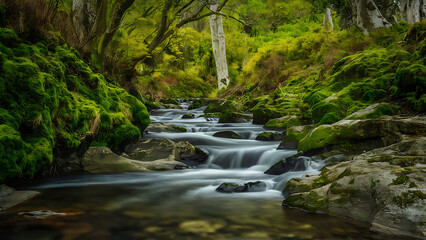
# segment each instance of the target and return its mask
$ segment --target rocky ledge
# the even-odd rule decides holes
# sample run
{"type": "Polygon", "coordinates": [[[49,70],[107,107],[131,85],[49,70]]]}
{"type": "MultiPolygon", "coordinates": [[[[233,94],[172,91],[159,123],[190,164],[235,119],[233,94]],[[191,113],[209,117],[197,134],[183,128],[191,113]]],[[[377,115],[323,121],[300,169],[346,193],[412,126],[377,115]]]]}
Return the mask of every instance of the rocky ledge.
{"type": "Polygon", "coordinates": [[[426,167],[426,139],[424,135],[426,127],[426,117],[405,118],[394,117],[386,118],[359,120],[344,120],[331,125],[323,125],[313,129],[299,142],[299,150],[305,151],[305,155],[313,156],[324,159],[334,154],[345,155],[324,168],[320,175],[311,176],[307,175],[303,177],[290,180],[283,193],[287,197],[283,202],[284,206],[298,207],[313,212],[322,212],[370,223],[373,230],[397,235],[414,237],[424,239],[426,235],[426,227],[425,223],[426,189],[425,177],[426,167]]]}
{"type": "Polygon", "coordinates": [[[6,210],[7,209],[27,200],[39,195],[39,192],[35,191],[17,191],[5,185],[0,185],[0,211],[6,210]]]}
{"type": "Polygon", "coordinates": [[[185,169],[192,165],[200,164],[207,159],[207,155],[200,149],[185,141],[176,142],[166,139],[148,139],[135,144],[128,145],[125,149],[125,152],[120,155],[115,153],[106,147],[90,147],[84,155],[82,159],[75,159],[65,168],[70,168],[77,172],[82,171],[92,173],[121,172],[133,172],[156,171],[179,169],[185,169]],[[74,166],[69,166],[71,164],[74,166]]]}

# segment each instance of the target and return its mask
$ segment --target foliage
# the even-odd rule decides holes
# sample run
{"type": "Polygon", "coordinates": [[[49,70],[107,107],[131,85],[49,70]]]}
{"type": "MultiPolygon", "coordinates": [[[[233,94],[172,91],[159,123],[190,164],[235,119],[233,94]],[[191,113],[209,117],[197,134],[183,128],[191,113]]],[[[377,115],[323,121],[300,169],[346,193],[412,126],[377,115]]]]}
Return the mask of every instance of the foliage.
{"type": "Polygon", "coordinates": [[[150,122],[146,108],[142,102],[100,74],[94,73],[88,65],[81,59],[79,54],[76,50],[65,45],[59,46],[47,46],[41,43],[31,44],[23,43],[11,29],[1,28],[0,33],[0,64],[0,106],[0,117],[2,149],[0,150],[1,160],[1,173],[0,182],[6,181],[16,178],[31,178],[42,170],[45,165],[52,162],[54,152],[58,154],[64,154],[77,149],[85,141],[87,135],[93,135],[96,142],[106,142],[113,150],[119,150],[121,144],[126,141],[139,139],[141,133],[150,122]]]}

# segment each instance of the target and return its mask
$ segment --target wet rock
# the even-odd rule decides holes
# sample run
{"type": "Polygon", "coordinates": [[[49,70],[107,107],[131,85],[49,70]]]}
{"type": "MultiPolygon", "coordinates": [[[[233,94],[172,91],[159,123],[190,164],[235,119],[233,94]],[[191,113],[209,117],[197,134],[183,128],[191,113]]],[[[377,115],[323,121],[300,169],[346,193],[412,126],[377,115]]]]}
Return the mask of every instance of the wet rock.
{"type": "Polygon", "coordinates": [[[286,117],[276,118],[272,119],[267,122],[264,126],[264,128],[269,129],[273,129],[271,130],[278,129],[285,129],[294,126],[299,126],[301,125],[301,121],[299,120],[297,116],[284,116],[286,117]]]}
{"type": "Polygon", "coordinates": [[[305,125],[303,126],[295,126],[288,128],[287,129],[285,133],[283,135],[281,144],[278,147],[278,149],[297,149],[298,147],[299,141],[305,137],[314,127],[314,125],[305,125]]]}
{"type": "Polygon", "coordinates": [[[375,103],[377,104],[373,104],[366,108],[358,111],[352,114],[345,118],[346,119],[348,120],[365,119],[377,118],[382,116],[385,115],[391,116],[395,114],[395,112],[392,105],[391,105],[384,103],[375,103]]]}
{"type": "Polygon", "coordinates": [[[347,149],[360,152],[390,145],[401,141],[404,137],[404,135],[417,135],[426,132],[426,117],[403,118],[395,117],[383,117],[377,119],[355,120],[343,120],[331,125],[322,125],[314,129],[310,132],[299,142],[298,149],[300,151],[306,152],[313,149],[325,148],[332,149],[347,149]]]}
{"type": "Polygon", "coordinates": [[[182,119],[194,119],[195,117],[196,116],[192,113],[187,113],[189,114],[184,114],[182,117],[182,119]]]}
{"type": "Polygon", "coordinates": [[[20,203],[30,199],[40,194],[39,192],[33,191],[17,191],[3,184],[4,185],[0,185],[0,211],[2,211],[12,207],[20,203]]]}
{"type": "Polygon", "coordinates": [[[151,123],[146,129],[145,131],[149,133],[152,132],[158,133],[161,132],[177,133],[182,132],[187,132],[187,129],[183,127],[170,123],[151,123]]]}
{"type": "Polygon", "coordinates": [[[276,175],[280,175],[290,171],[305,171],[311,158],[307,157],[301,156],[292,156],[280,161],[264,172],[265,174],[276,175]]]}
{"type": "Polygon", "coordinates": [[[351,218],[360,221],[371,223],[374,230],[397,235],[425,238],[426,228],[423,221],[426,217],[426,212],[424,208],[426,201],[426,184],[424,180],[424,170],[426,166],[426,137],[408,139],[392,145],[363,153],[355,156],[348,161],[325,167],[319,176],[306,176],[299,179],[291,179],[283,192],[290,196],[284,200],[283,204],[316,212],[324,212],[333,215],[351,218]]]}
{"type": "Polygon", "coordinates": [[[252,117],[253,118],[252,116],[248,114],[244,114],[236,112],[230,111],[226,111],[221,115],[219,119],[219,123],[243,123],[251,121],[252,117]]]}
{"type": "Polygon", "coordinates": [[[215,137],[225,138],[236,139],[241,139],[242,137],[238,134],[232,131],[220,131],[222,132],[218,132],[213,135],[215,137]]]}
{"type": "Polygon", "coordinates": [[[182,159],[195,158],[201,157],[204,153],[202,150],[194,146],[186,141],[181,141],[177,142],[167,139],[147,139],[135,144],[128,145],[125,150],[125,152],[131,159],[145,161],[155,161],[160,159],[164,159],[170,161],[181,161],[182,159]]]}
{"type": "Polygon", "coordinates": [[[188,106],[188,110],[191,110],[201,108],[204,104],[203,105],[203,100],[194,100],[191,105],[188,106]]]}
{"type": "Polygon", "coordinates": [[[263,108],[258,108],[253,111],[253,124],[262,124],[262,125],[266,124],[269,120],[282,117],[282,113],[270,108],[265,107],[263,108]]]}
{"type": "Polygon", "coordinates": [[[106,147],[91,147],[86,153],[81,161],[82,166],[84,171],[91,173],[121,172],[133,172],[156,171],[179,169],[186,168],[186,165],[180,162],[174,160],[174,158],[159,158],[155,159],[151,157],[149,161],[136,160],[127,158],[116,154],[106,147]]]}
{"type": "Polygon", "coordinates": [[[242,185],[234,183],[223,183],[215,190],[222,193],[230,193],[249,192],[257,192],[266,191],[267,189],[265,182],[257,181],[255,182],[251,182],[245,183],[242,185]]]}
{"type": "Polygon", "coordinates": [[[262,132],[264,133],[260,133],[256,138],[256,140],[263,141],[280,141],[282,138],[282,134],[277,132],[262,132]]]}

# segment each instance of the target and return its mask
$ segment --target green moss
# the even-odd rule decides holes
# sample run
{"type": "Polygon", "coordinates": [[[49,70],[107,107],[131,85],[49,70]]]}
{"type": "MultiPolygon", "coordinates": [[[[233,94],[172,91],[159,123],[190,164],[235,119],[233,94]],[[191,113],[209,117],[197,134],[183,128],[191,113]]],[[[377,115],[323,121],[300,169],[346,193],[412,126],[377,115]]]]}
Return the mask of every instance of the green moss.
{"type": "Polygon", "coordinates": [[[161,103],[168,104],[179,105],[179,102],[177,100],[173,99],[164,99],[160,100],[161,103]]]}
{"type": "Polygon", "coordinates": [[[368,90],[362,95],[361,99],[368,102],[373,103],[378,101],[386,97],[386,91],[381,89],[370,89],[372,90],[368,90]]]}
{"type": "Polygon", "coordinates": [[[352,185],[353,184],[355,183],[355,178],[352,178],[348,183],[352,185]]]}
{"type": "Polygon", "coordinates": [[[342,113],[338,106],[334,103],[328,102],[319,102],[312,106],[311,110],[312,114],[312,118],[315,123],[319,123],[323,118],[326,114],[330,113],[334,113],[333,117],[334,116],[338,117],[339,119],[342,114],[342,113]]]}
{"type": "Polygon", "coordinates": [[[409,177],[406,175],[411,172],[407,171],[402,171],[397,174],[397,178],[396,178],[393,180],[391,185],[398,185],[405,184],[409,181],[409,177]]]}
{"type": "Polygon", "coordinates": [[[271,119],[278,118],[282,116],[283,115],[279,112],[273,109],[265,107],[261,107],[263,108],[258,108],[253,111],[253,124],[265,124],[271,119]]]}
{"type": "Polygon", "coordinates": [[[0,182],[5,182],[3,181],[22,177],[22,173],[26,166],[26,160],[25,145],[19,133],[11,127],[4,125],[0,125],[0,182]]]}
{"type": "Polygon", "coordinates": [[[426,194],[422,192],[424,191],[419,190],[411,191],[412,190],[405,192],[400,195],[393,198],[393,202],[399,206],[401,208],[405,208],[416,203],[420,203],[420,202],[425,200],[426,198],[426,194]]]}
{"type": "Polygon", "coordinates": [[[318,124],[320,125],[325,124],[332,124],[341,120],[341,117],[335,113],[333,112],[329,113],[328,113],[324,115],[324,116],[318,124]]]}
{"type": "Polygon", "coordinates": [[[370,113],[365,116],[368,119],[381,117],[380,116],[386,115],[391,116],[395,114],[394,108],[391,106],[387,104],[382,104],[378,106],[374,111],[370,113]]]}
{"type": "Polygon", "coordinates": [[[425,92],[426,90],[426,68],[424,65],[418,64],[413,64],[413,65],[403,68],[397,70],[395,77],[395,85],[402,90],[408,92],[416,91],[417,92],[425,92]]]}
{"type": "Polygon", "coordinates": [[[300,120],[295,116],[286,116],[288,117],[276,118],[272,119],[267,122],[264,126],[266,128],[289,128],[295,126],[300,126],[301,124],[300,120]]]}
{"type": "Polygon", "coordinates": [[[307,103],[312,106],[313,105],[327,98],[328,97],[323,94],[322,94],[319,92],[313,92],[309,94],[303,99],[304,104],[305,103],[307,103]]]}
{"type": "Polygon", "coordinates": [[[123,144],[138,140],[142,131],[147,127],[150,121],[146,106],[138,99],[130,95],[111,80],[107,81],[104,76],[93,72],[90,68],[81,58],[76,50],[65,45],[47,47],[41,43],[31,45],[22,43],[12,30],[0,29],[0,36],[2,40],[0,46],[0,67],[3,74],[0,78],[0,123],[8,132],[2,139],[7,145],[2,144],[1,161],[1,174],[0,183],[15,178],[31,178],[52,162],[54,147],[56,153],[67,154],[74,152],[80,145],[82,140],[87,134],[94,135],[96,142],[107,143],[110,148],[118,150],[123,144]]]}
{"type": "Polygon", "coordinates": [[[188,108],[188,110],[191,110],[201,108],[203,105],[203,101],[201,100],[195,100],[188,108]]]}
{"type": "Polygon", "coordinates": [[[293,194],[283,201],[283,204],[289,205],[293,207],[296,207],[304,209],[308,211],[313,212],[324,211],[326,204],[325,200],[319,196],[316,192],[312,191],[307,194],[293,194]]]}

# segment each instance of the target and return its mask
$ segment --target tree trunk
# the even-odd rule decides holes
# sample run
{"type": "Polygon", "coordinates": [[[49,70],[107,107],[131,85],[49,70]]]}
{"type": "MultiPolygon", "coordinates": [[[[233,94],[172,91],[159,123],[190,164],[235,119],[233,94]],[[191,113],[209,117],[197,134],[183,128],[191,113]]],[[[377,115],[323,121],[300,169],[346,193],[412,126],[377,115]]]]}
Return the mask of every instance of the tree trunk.
{"type": "Polygon", "coordinates": [[[94,5],[91,1],[83,0],[73,0],[72,5],[72,15],[73,25],[76,37],[81,48],[88,41],[91,33],[92,27],[95,22],[95,18],[96,8],[95,10],[94,5]]]}
{"type": "MultiPolygon", "coordinates": [[[[216,65],[218,85],[218,89],[226,88],[229,84],[230,80],[229,78],[227,61],[226,57],[226,53],[225,36],[223,28],[222,16],[218,14],[214,14],[209,17],[211,31],[212,39],[213,54],[215,59],[216,65]]],[[[217,11],[219,5],[217,0],[214,0],[210,6],[210,9],[215,12],[217,11]]]]}
{"type": "Polygon", "coordinates": [[[327,17],[328,19],[328,20],[331,26],[331,30],[334,30],[334,26],[331,14],[331,12],[330,8],[326,8],[324,15],[324,20],[323,25],[324,23],[324,29],[327,29],[327,17]]]}
{"type": "Polygon", "coordinates": [[[400,11],[402,20],[403,20],[411,24],[421,21],[421,20],[426,18],[426,1],[424,0],[401,0],[400,3],[400,11]]]}
{"type": "Polygon", "coordinates": [[[357,3],[357,25],[365,32],[367,32],[373,29],[388,27],[392,26],[389,22],[382,14],[373,0],[358,0],[357,3]]]}

